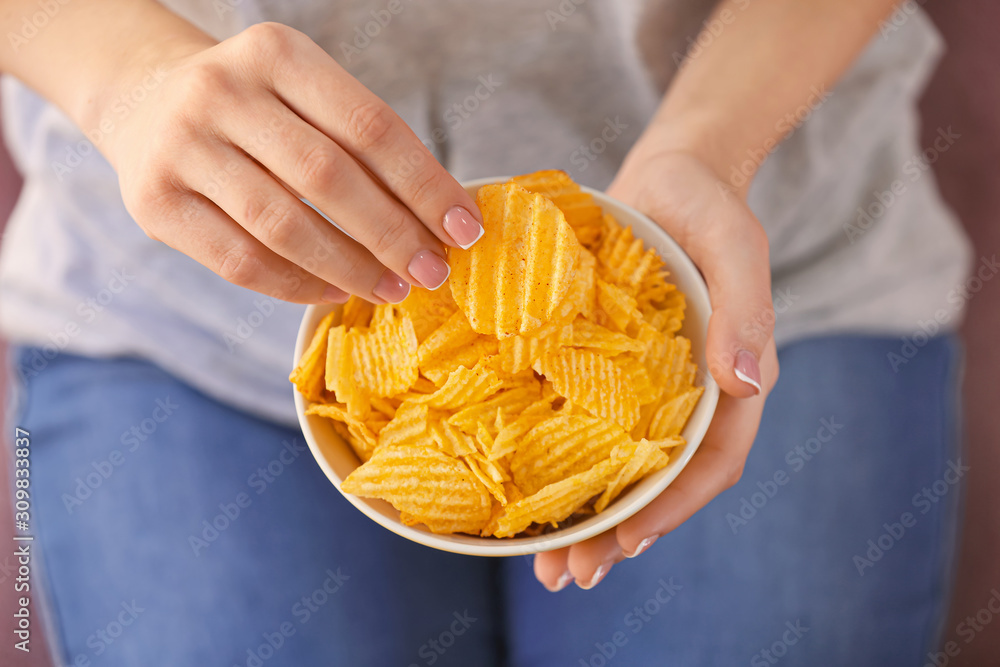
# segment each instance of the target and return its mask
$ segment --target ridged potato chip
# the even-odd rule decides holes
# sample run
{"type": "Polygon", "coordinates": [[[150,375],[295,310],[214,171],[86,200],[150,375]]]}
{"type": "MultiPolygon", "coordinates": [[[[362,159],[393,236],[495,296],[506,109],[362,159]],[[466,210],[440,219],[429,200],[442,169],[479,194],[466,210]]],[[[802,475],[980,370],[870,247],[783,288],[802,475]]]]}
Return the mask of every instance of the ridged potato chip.
{"type": "Polygon", "coordinates": [[[594,502],[594,511],[600,512],[628,486],[650,473],[665,467],[669,461],[669,456],[662,451],[657,445],[646,440],[636,443],[632,443],[620,452],[612,453],[612,458],[616,454],[628,456],[628,460],[598,499],[594,502]]]}
{"type": "Polygon", "coordinates": [[[582,191],[579,185],[573,181],[563,170],[545,170],[514,177],[511,181],[531,192],[543,195],[552,201],[563,213],[568,223],[573,229],[579,241],[585,246],[594,247],[600,242],[604,229],[602,209],[594,201],[591,195],[582,191]]]}
{"type": "Polygon", "coordinates": [[[568,517],[589,499],[604,488],[623,465],[622,461],[607,459],[587,470],[549,485],[535,493],[515,502],[508,503],[505,513],[497,519],[496,537],[505,537],[516,535],[533,523],[558,522],[568,517]]]}
{"type": "Polygon", "coordinates": [[[573,281],[581,247],[563,214],[551,201],[540,195],[532,194],[515,183],[483,186],[478,193],[477,203],[484,217],[484,237],[469,250],[451,249],[449,255],[452,272],[450,283],[455,301],[466,315],[472,329],[479,333],[493,335],[500,339],[519,334],[528,334],[550,319],[573,281]]]}
{"type": "Polygon", "coordinates": [[[479,481],[465,463],[431,448],[415,446],[380,447],[368,461],[357,468],[342,482],[341,491],[369,498],[381,498],[409,516],[409,521],[423,523],[434,533],[449,533],[453,532],[478,533],[491,517],[491,497],[485,486],[479,481]]]}
{"type": "Polygon", "coordinates": [[[536,425],[521,440],[511,458],[511,472],[513,480],[524,493],[530,495],[550,484],[588,469],[602,460],[609,458],[615,448],[631,441],[628,435],[621,427],[604,419],[579,415],[564,415],[560,413],[536,425]]]}
{"type": "Polygon", "coordinates": [[[626,430],[631,430],[639,417],[639,403],[635,390],[626,380],[626,376],[613,360],[593,352],[564,347],[557,352],[546,355],[541,363],[543,373],[559,394],[588,410],[591,414],[615,422],[626,430]]]}
{"type": "Polygon", "coordinates": [[[445,286],[432,291],[417,286],[413,286],[407,298],[398,305],[400,309],[408,315],[412,323],[418,343],[422,343],[429,335],[440,328],[458,309],[449,289],[445,286]]]}
{"type": "Polygon", "coordinates": [[[332,311],[321,321],[312,338],[298,365],[290,374],[289,379],[303,396],[311,401],[321,401],[323,397],[324,382],[326,363],[328,333],[332,326],[336,313],[332,311]]]}

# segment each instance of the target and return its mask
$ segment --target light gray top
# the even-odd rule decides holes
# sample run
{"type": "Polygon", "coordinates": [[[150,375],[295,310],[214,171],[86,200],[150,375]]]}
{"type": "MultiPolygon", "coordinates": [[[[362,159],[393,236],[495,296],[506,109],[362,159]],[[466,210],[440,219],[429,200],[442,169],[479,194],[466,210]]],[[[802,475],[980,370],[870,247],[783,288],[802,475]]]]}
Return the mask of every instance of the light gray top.
{"type": "MultiPolygon", "coordinates": [[[[306,32],[401,115],[457,178],[466,179],[560,167],[583,184],[604,188],[655,109],[682,55],[714,3],[700,0],[631,0],[539,3],[526,0],[446,0],[432,3],[290,0],[173,0],[164,3],[221,39],[261,20],[277,20],[306,32]]],[[[0,260],[0,328],[10,340],[90,355],[136,355],[147,358],[210,395],[269,419],[295,422],[289,374],[294,337],[304,307],[275,301],[225,282],[195,261],[149,238],[133,222],[123,206],[115,172],[63,114],[9,76],[2,87],[7,141],[26,182],[9,226],[0,260]]],[[[946,330],[956,327],[965,301],[958,290],[970,262],[969,246],[939,196],[918,144],[916,101],[942,47],[928,19],[919,11],[873,41],[836,89],[817,92],[791,137],[765,162],[750,192],[750,203],[770,237],[779,344],[810,336],[847,332],[910,336],[936,316],[946,330]]],[[[943,127],[933,150],[943,151],[963,138],[943,127]]],[[[45,357],[39,355],[31,364],[44,373],[45,357]]]]}

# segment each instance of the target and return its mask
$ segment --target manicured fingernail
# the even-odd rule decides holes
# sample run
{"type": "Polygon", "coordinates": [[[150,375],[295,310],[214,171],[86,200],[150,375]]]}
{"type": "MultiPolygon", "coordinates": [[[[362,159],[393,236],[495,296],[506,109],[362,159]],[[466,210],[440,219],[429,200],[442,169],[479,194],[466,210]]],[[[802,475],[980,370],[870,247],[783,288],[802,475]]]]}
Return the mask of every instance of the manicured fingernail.
{"type": "Polygon", "coordinates": [[[577,585],[584,590],[590,590],[599,583],[611,569],[611,563],[602,563],[597,569],[589,583],[577,582],[577,585]]]}
{"type": "Polygon", "coordinates": [[[445,260],[435,253],[429,250],[421,250],[414,255],[408,266],[409,273],[415,279],[426,289],[435,290],[442,286],[449,276],[451,269],[445,260]]]}
{"type": "Polygon", "coordinates": [[[334,286],[328,286],[325,290],[321,298],[323,302],[330,303],[344,303],[349,299],[350,294],[341,289],[334,286]]]}
{"type": "Polygon", "coordinates": [[[734,371],[736,375],[740,380],[754,388],[756,394],[761,394],[761,379],[759,366],[756,357],[748,351],[744,350],[740,350],[737,354],[735,360],[734,371]]]}
{"type": "Polygon", "coordinates": [[[469,211],[462,207],[456,206],[447,211],[444,218],[443,227],[457,244],[463,249],[468,249],[484,235],[484,229],[482,225],[469,211]]]}
{"type": "Polygon", "coordinates": [[[382,275],[376,286],[373,290],[373,294],[388,303],[398,303],[404,300],[408,296],[410,289],[410,284],[393,272],[387,269],[382,275]]]}
{"type": "Polygon", "coordinates": [[[574,578],[568,571],[562,574],[556,583],[554,587],[550,587],[546,586],[549,591],[554,593],[562,590],[572,582],[574,578]]]}
{"type": "Polygon", "coordinates": [[[653,535],[642,540],[631,554],[626,554],[626,557],[630,558],[634,558],[638,556],[648,549],[658,538],[658,535],[653,535]]]}

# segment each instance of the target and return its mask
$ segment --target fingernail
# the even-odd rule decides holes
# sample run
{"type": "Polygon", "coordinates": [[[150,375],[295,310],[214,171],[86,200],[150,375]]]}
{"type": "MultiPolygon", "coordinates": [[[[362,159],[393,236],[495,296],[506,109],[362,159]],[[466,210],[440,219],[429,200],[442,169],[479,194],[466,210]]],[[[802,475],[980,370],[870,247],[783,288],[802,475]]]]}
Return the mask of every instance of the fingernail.
{"type": "Polygon", "coordinates": [[[642,540],[631,554],[626,554],[626,558],[634,558],[638,556],[648,549],[658,538],[658,535],[653,535],[642,540]]]}
{"type": "Polygon", "coordinates": [[[448,278],[451,270],[447,262],[435,253],[429,250],[421,250],[414,255],[408,266],[409,273],[415,279],[426,289],[435,290],[442,286],[448,278]]]}
{"type": "Polygon", "coordinates": [[[556,583],[554,587],[550,587],[546,586],[547,590],[554,593],[562,590],[572,582],[574,578],[568,571],[562,574],[556,583]]]}
{"type": "Polygon", "coordinates": [[[373,290],[373,294],[388,303],[398,303],[404,300],[408,296],[410,289],[410,284],[393,272],[387,269],[382,275],[376,286],[373,290]]]}
{"type": "Polygon", "coordinates": [[[328,286],[324,291],[321,300],[326,303],[344,303],[349,299],[350,294],[341,289],[334,286],[328,286]]]}
{"type": "Polygon", "coordinates": [[[447,211],[444,218],[443,227],[457,244],[463,249],[468,249],[484,235],[484,229],[482,225],[469,211],[462,207],[456,206],[447,211]]]}
{"type": "Polygon", "coordinates": [[[736,375],[740,380],[754,388],[756,394],[761,394],[761,379],[759,366],[756,357],[748,351],[744,350],[740,350],[737,354],[735,360],[734,371],[736,375]]]}
{"type": "Polygon", "coordinates": [[[577,585],[584,590],[590,590],[599,583],[611,569],[611,563],[602,563],[597,569],[589,583],[577,582],[577,585]]]}

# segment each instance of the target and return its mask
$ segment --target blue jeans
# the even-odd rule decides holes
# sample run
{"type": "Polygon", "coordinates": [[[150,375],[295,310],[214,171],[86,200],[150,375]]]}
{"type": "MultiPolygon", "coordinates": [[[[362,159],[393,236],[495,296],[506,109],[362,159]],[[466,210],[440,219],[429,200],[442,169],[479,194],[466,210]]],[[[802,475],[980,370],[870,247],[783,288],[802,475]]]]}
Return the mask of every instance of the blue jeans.
{"type": "MultiPolygon", "coordinates": [[[[621,562],[596,589],[548,593],[533,578],[530,557],[491,559],[452,555],[407,542],[370,521],[340,496],[311,457],[299,433],[221,405],[141,359],[96,360],[61,354],[36,375],[19,381],[21,399],[12,419],[31,432],[34,511],[52,613],[66,664],[272,667],[277,665],[418,666],[786,665],[878,667],[925,664],[946,612],[962,478],[958,402],[959,348],[953,337],[934,338],[896,372],[886,357],[901,346],[897,338],[831,337],[793,343],[780,351],[782,375],[770,399],[742,481],[638,559],[621,562]]],[[[20,349],[14,363],[33,351],[20,349]]]]}

